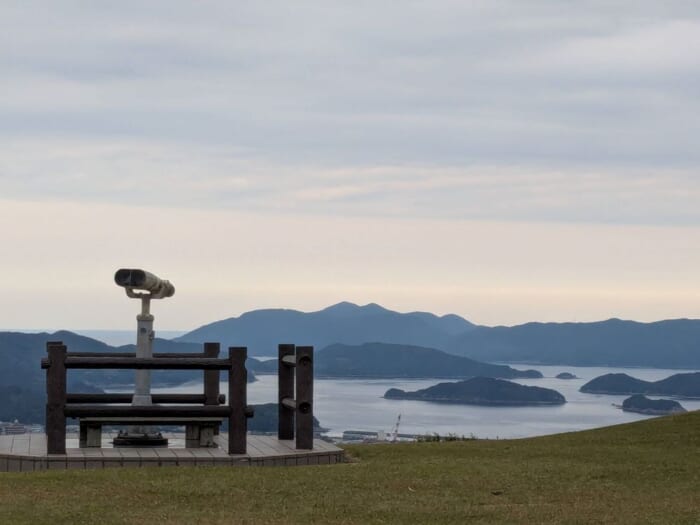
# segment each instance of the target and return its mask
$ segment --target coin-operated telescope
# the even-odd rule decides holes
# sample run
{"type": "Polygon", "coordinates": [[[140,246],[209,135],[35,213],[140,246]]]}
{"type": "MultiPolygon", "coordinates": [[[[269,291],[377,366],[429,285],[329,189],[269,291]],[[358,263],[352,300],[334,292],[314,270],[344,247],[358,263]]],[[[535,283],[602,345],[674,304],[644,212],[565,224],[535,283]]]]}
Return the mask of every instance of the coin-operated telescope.
{"type": "MultiPolygon", "coordinates": [[[[153,358],[152,345],[155,334],[153,330],[154,317],[150,312],[150,299],[161,299],[173,296],[175,292],[175,288],[170,282],[142,269],[120,269],[115,273],[114,280],[117,285],[124,288],[128,297],[141,300],[141,312],[137,317],[137,341],[136,358],[153,358]]],[[[115,446],[158,446],[167,445],[167,439],[162,437],[160,433],[153,432],[147,427],[131,427],[125,432],[121,432],[114,442],[115,446]]],[[[151,393],[151,381],[150,370],[135,370],[135,388],[132,400],[132,406],[147,406],[152,404],[151,393]]]]}

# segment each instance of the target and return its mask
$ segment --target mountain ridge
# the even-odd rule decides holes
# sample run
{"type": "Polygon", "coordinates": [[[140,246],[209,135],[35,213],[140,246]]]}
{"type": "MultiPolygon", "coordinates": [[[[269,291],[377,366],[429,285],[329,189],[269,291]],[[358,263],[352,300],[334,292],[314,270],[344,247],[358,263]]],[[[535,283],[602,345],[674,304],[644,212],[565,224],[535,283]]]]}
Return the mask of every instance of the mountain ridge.
{"type": "Polygon", "coordinates": [[[248,347],[250,355],[274,355],[278,343],[285,342],[314,345],[318,349],[335,343],[360,344],[372,341],[443,348],[453,336],[475,327],[469,321],[453,314],[439,316],[426,312],[401,313],[387,309],[375,303],[370,303],[363,306],[348,302],[342,302],[314,312],[305,312],[289,309],[264,309],[247,312],[237,317],[232,317],[204,325],[173,340],[183,342],[204,342],[210,340],[221,341],[224,346],[243,345],[248,347]]]}

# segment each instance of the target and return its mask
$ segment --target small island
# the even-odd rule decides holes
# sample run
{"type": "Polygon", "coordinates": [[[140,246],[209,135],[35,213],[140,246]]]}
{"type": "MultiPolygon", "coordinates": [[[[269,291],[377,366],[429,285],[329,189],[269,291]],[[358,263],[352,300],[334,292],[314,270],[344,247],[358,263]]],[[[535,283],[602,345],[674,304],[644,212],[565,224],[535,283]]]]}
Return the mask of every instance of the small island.
{"type": "Polygon", "coordinates": [[[555,376],[557,379],[568,380],[577,379],[578,377],[574,374],[567,372],[563,372],[561,373],[560,373],[555,376]]]}
{"type": "Polygon", "coordinates": [[[428,388],[410,392],[392,388],[385,393],[384,398],[389,399],[417,400],[435,402],[465,404],[487,406],[528,406],[561,405],[567,402],[565,397],[555,390],[539,387],[522,385],[504,380],[485,377],[476,377],[464,381],[440,383],[428,388]]]}
{"type": "Polygon", "coordinates": [[[675,374],[659,381],[646,381],[635,378],[623,373],[613,373],[600,376],[581,386],[580,391],[585,393],[617,395],[627,395],[640,394],[660,396],[669,396],[695,399],[700,397],[700,372],[675,374]]]}
{"type": "Polygon", "coordinates": [[[648,415],[666,415],[686,412],[686,410],[676,401],[666,399],[652,400],[641,394],[637,394],[625,399],[621,407],[623,411],[632,412],[648,415]]]}

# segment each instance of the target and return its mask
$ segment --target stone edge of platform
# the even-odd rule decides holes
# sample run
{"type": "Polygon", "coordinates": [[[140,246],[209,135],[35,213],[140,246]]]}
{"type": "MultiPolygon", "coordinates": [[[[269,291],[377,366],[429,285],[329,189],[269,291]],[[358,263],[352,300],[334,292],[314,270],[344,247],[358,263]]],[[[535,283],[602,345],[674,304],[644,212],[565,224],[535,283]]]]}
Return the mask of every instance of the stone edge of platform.
{"type": "Polygon", "coordinates": [[[78,457],[65,455],[51,456],[35,456],[0,454],[0,472],[31,472],[49,470],[84,469],[152,467],[195,466],[224,466],[228,467],[245,466],[299,466],[335,464],[345,462],[345,454],[343,450],[327,451],[302,455],[292,455],[268,457],[78,457]]]}

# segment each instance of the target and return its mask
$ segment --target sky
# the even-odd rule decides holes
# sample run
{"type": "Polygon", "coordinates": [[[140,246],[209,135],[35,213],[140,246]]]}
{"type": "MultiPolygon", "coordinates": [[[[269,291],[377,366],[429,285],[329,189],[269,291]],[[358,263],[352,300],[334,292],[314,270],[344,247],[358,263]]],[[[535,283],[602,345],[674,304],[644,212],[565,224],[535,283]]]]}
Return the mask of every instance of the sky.
{"type": "Polygon", "coordinates": [[[0,10],[0,329],[131,329],[139,306],[112,282],[119,267],[144,268],[172,281],[177,294],[154,305],[157,329],[183,330],[259,308],[279,307],[313,311],[340,301],[375,302],[394,310],[455,313],[482,325],[511,325],[531,321],[591,321],[615,317],[645,321],[700,315],[700,3],[689,1],[449,1],[151,2],[2,1],[0,10]]]}

